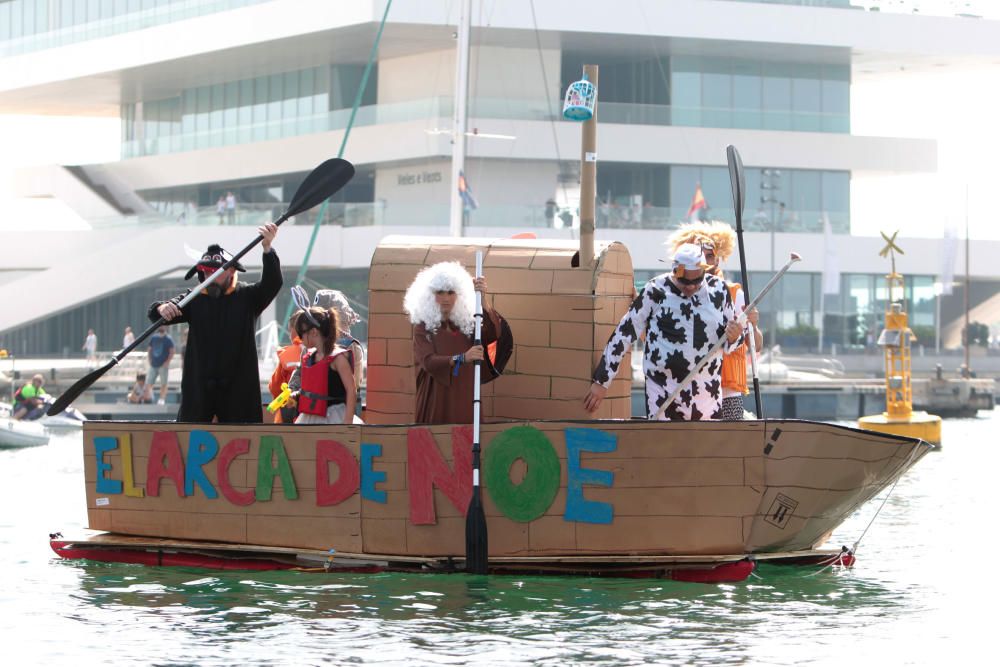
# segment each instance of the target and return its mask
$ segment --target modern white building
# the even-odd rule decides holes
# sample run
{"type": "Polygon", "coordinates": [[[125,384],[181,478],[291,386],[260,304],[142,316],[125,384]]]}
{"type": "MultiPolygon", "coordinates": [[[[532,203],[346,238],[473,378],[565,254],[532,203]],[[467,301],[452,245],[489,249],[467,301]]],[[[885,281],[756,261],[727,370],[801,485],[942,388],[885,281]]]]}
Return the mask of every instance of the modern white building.
{"type": "MultiPolygon", "coordinates": [[[[19,194],[60,198],[90,222],[93,231],[7,234],[0,278],[0,345],[20,354],[76,352],[89,326],[114,348],[125,325],[144,326],[146,303],[181,290],[183,270],[193,262],[184,251],[217,241],[233,251],[252,239],[252,226],[277,216],[308,171],[340,151],[357,166],[357,176],[330,202],[284,228],[276,245],[291,285],[305,260],[315,220],[323,222],[308,260],[309,283],[340,287],[365,304],[368,264],[374,247],[386,233],[448,234],[459,1],[437,0],[0,0],[0,112],[120,116],[122,123],[121,159],[108,164],[34,168],[19,173],[19,194]],[[231,191],[236,210],[216,209],[231,191]]],[[[466,236],[501,237],[525,231],[552,237],[574,236],[579,200],[580,126],[561,119],[562,94],[586,64],[599,64],[597,238],[617,238],[631,249],[638,282],[661,270],[667,231],[685,220],[697,187],[705,194],[711,218],[733,221],[725,147],[736,144],[747,167],[747,255],[753,289],[795,249],[805,258],[762,309],[764,325],[779,342],[815,348],[823,301],[825,344],[862,345],[879,329],[885,298],[879,224],[852,205],[852,180],[878,174],[934,173],[938,150],[933,140],[851,134],[852,83],[898,70],[961,66],[1000,58],[1000,22],[967,17],[888,13],[842,0],[763,2],[723,0],[472,0],[466,176],[479,206],[467,216],[466,236]],[[838,257],[840,294],[821,297],[824,260],[829,251],[838,257]]],[[[940,239],[906,239],[906,220],[901,221],[899,270],[906,275],[911,323],[925,341],[940,327],[945,344],[956,345],[963,287],[941,300],[934,295],[942,264],[940,239]]],[[[993,316],[1000,271],[984,261],[973,266],[970,300],[985,319],[993,316]]],[[[976,252],[990,257],[1000,244],[983,242],[976,252]]],[[[288,301],[284,294],[275,307],[280,320],[288,301]]]]}

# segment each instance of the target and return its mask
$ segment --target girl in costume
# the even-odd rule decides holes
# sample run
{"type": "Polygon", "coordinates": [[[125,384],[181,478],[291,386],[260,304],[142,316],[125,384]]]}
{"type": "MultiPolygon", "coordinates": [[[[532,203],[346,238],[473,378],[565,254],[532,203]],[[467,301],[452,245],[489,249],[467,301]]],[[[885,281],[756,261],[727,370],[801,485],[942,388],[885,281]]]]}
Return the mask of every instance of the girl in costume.
{"type": "Polygon", "coordinates": [[[336,311],[312,307],[302,311],[296,323],[296,329],[304,349],[300,366],[293,373],[289,386],[298,388],[297,396],[299,415],[294,421],[298,424],[353,424],[356,403],[351,351],[335,344],[338,330],[336,311]]]}
{"type": "Polygon", "coordinates": [[[316,292],[313,302],[314,306],[335,310],[338,317],[339,329],[336,344],[351,351],[354,365],[354,383],[355,391],[360,401],[360,393],[364,377],[365,367],[365,355],[363,346],[351,333],[351,327],[362,320],[360,316],[354,311],[345,295],[341,291],[333,289],[323,289],[316,292]]]}

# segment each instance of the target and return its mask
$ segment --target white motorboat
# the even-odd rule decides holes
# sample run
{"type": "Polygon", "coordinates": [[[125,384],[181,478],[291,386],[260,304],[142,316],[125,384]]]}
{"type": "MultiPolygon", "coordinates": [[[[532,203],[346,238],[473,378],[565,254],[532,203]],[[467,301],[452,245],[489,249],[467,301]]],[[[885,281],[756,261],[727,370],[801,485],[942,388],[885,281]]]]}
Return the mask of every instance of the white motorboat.
{"type": "Polygon", "coordinates": [[[18,420],[12,419],[13,407],[8,403],[0,403],[0,418],[5,427],[4,435],[0,435],[0,443],[7,444],[7,440],[14,441],[16,436],[10,435],[16,432],[20,435],[15,439],[25,441],[24,444],[13,444],[8,446],[28,447],[34,445],[44,445],[48,440],[47,435],[43,441],[39,441],[38,433],[44,435],[47,431],[62,432],[81,429],[87,419],[82,412],[71,406],[54,417],[45,414],[53,400],[51,396],[46,396],[44,405],[40,408],[25,415],[23,419],[18,420]]]}
{"type": "Polygon", "coordinates": [[[9,405],[0,403],[0,448],[42,446],[49,442],[49,436],[46,432],[45,426],[37,422],[18,420],[14,420],[11,415],[11,409],[9,405]]]}

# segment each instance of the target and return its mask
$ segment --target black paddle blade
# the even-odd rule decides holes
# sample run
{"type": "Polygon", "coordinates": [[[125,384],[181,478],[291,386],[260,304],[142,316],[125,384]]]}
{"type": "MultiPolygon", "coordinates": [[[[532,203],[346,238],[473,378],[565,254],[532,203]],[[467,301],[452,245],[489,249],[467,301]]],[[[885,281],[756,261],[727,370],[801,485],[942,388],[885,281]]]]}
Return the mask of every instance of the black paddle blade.
{"type": "Polygon", "coordinates": [[[81,394],[109,370],[118,363],[117,358],[113,358],[103,366],[91,372],[79,380],[67,390],[60,395],[51,405],[47,411],[47,415],[52,416],[58,415],[62,412],[81,394]]]}
{"type": "Polygon", "coordinates": [[[487,574],[488,568],[488,538],[486,520],[479,487],[474,487],[466,518],[466,572],[474,574],[487,574]]]}
{"type": "Polygon", "coordinates": [[[731,183],[733,201],[736,221],[738,230],[742,225],[742,216],[745,205],[745,177],[743,165],[741,157],[738,151],[732,144],[727,147],[727,159],[731,183]]]}
{"type": "Polygon", "coordinates": [[[352,179],[355,173],[355,168],[349,161],[339,158],[332,158],[320,164],[306,177],[293,196],[288,208],[281,218],[282,221],[312,208],[337,192],[352,179]]]}

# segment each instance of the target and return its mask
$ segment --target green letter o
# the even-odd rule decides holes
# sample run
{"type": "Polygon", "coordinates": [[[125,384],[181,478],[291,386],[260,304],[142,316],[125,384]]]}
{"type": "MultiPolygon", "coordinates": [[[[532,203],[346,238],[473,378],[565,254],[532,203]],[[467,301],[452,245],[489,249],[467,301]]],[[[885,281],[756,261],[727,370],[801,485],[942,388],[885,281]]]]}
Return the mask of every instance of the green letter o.
{"type": "Polygon", "coordinates": [[[532,426],[515,426],[501,433],[494,438],[485,452],[484,463],[484,476],[485,486],[494,502],[503,514],[514,521],[529,522],[542,516],[552,503],[558,491],[561,465],[557,455],[546,435],[532,426]],[[517,459],[523,459],[528,467],[525,476],[520,484],[514,484],[510,478],[510,468],[517,459]]]}

